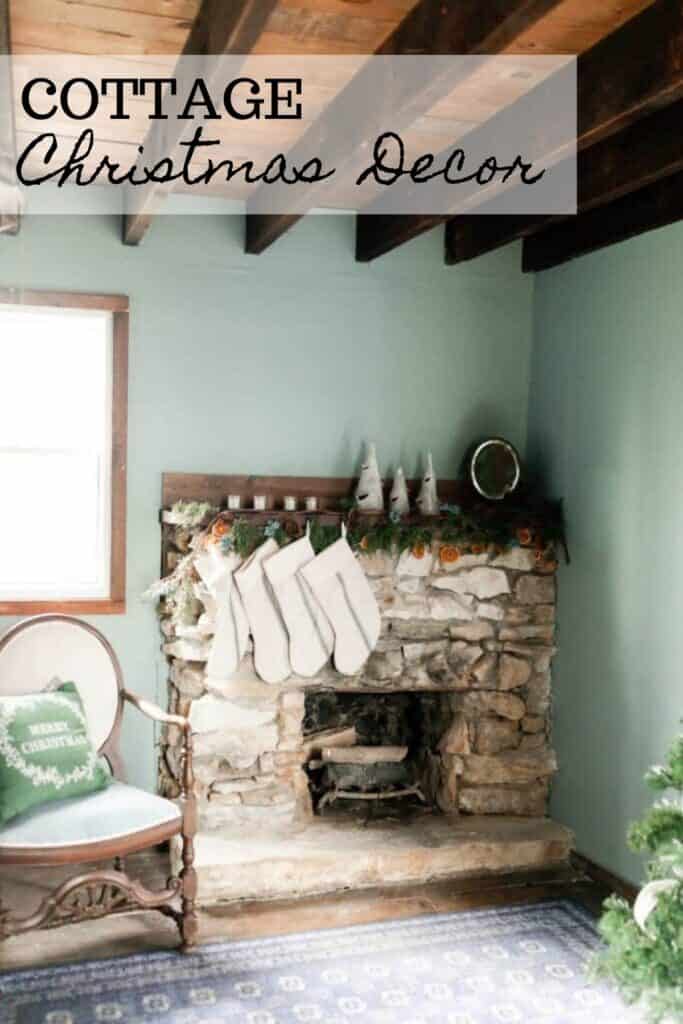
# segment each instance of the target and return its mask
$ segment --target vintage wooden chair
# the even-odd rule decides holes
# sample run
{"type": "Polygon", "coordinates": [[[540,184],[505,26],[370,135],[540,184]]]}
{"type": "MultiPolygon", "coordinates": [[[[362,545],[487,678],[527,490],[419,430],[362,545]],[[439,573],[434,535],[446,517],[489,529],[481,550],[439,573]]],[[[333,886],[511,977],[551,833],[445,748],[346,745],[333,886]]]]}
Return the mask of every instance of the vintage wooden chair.
{"type": "Polygon", "coordinates": [[[0,941],[33,929],[70,923],[131,909],[156,909],[177,921],[184,951],[196,942],[198,928],[193,839],[196,832],[196,804],[192,763],[192,738],[188,719],[168,713],[124,690],[121,668],[113,649],[98,630],[83,621],[65,615],[49,614],[23,621],[0,637],[0,695],[23,694],[43,690],[53,677],[76,682],[84,704],[92,742],[109,763],[114,779],[108,788],[91,795],[55,802],[28,812],[0,827],[0,886],[4,865],[46,866],[91,864],[111,860],[112,869],[95,867],[72,876],[41,902],[35,913],[22,917],[3,906],[0,888],[0,941]],[[123,709],[126,701],[153,720],[180,728],[185,738],[181,805],[125,784],[118,744],[123,709]],[[125,856],[161,843],[176,835],[182,836],[182,870],[160,891],[152,891],[125,874],[125,856]]]}

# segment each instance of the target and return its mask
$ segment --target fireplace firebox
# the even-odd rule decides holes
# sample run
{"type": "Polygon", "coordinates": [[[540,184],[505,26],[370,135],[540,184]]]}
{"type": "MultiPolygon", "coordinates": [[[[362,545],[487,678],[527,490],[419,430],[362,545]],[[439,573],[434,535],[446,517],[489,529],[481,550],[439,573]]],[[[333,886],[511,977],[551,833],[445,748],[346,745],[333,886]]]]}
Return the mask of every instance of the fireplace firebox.
{"type": "Polygon", "coordinates": [[[331,691],[316,691],[305,695],[303,727],[304,742],[311,753],[303,766],[308,776],[314,810],[320,814],[332,807],[375,817],[420,809],[438,809],[443,776],[439,744],[453,720],[452,701],[447,693],[343,693],[331,691]]]}

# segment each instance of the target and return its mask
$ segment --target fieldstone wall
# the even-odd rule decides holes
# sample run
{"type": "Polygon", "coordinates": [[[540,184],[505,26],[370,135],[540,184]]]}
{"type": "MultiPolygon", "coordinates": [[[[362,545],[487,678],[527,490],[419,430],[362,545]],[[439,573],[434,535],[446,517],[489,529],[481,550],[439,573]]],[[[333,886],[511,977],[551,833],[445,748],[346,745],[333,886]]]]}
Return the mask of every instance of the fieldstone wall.
{"type": "MultiPolygon", "coordinates": [[[[550,742],[551,663],[555,650],[555,562],[540,559],[532,549],[516,547],[501,555],[477,554],[446,561],[436,543],[431,550],[396,557],[384,553],[359,556],[381,606],[383,626],[380,643],[360,674],[345,678],[328,665],[314,680],[292,677],[279,687],[266,684],[257,677],[249,654],[231,681],[208,680],[203,670],[212,636],[204,607],[196,600],[196,622],[177,627],[161,605],[164,650],[169,660],[169,709],[189,715],[196,734],[196,771],[201,794],[201,829],[208,831],[243,829],[292,830],[312,815],[307,776],[301,767],[315,752],[303,731],[305,691],[309,688],[389,693],[393,691],[445,691],[452,710],[452,721],[438,744],[444,771],[439,802],[444,812],[538,816],[545,814],[549,782],[557,766],[550,742]]],[[[169,797],[178,794],[179,737],[172,727],[161,738],[160,787],[169,797]]]]}

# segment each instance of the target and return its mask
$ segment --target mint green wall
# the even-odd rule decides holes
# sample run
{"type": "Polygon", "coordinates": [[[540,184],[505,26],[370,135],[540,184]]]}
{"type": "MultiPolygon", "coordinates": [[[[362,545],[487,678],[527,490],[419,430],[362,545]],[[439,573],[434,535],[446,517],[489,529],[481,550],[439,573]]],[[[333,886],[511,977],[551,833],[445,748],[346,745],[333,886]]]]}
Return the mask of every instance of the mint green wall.
{"type": "Polygon", "coordinates": [[[542,471],[549,490],[565,499],[572,564],[561,570],[559,593],[559,653],[554,666],[555,740],[561,764],[552,803],[554,817],[576,829],[578,848],[592,859],[636,881],[642,866],[625,848],[625,829],[652,799],[642,785],[642,774],[651,762],[660,760],[683,715],[683,546],[681,542],[681,510],[683,506],[683,368],[681,267],[683,263],[683,223],[645,236],[535,276],[535,335],[530,396],[529,449],[531,459],[542,471]]]}
{"type": "MultiPolygon", "coordinates": [[[[160,217],[139,249],[122,247],[118,219],[100,216],[27,218],[18,239],[0,238],[0,285],[126,293],[131,300],[129,447],[128,470],[128,611],[124,617],[100,617],[97,622],[119,651],[129,688],[163,700],[165,675],[153,609],[139,602],[139,595],[158,572],[160,540],[157,516],[163,470],[341,475],[353,472],[364,438],[376,439],[383,471],[401,459],[408,474],[416,472],[418,452],[430,445],[438,474],[452,477],[467,442],[483,432],[501,433],[525,447],[533,283],[519,273],[519,251],[513,248],[455,270],[444,265],[442,231],[432,232],[370,266],[353,262],[354,218],[339,216],[309,216],[261,258],[242,254],[243,217],[160,217]]],[[[124,744],[131,777],[151,787],[155,768],[150,733],[129,712],[124,744]]]]}

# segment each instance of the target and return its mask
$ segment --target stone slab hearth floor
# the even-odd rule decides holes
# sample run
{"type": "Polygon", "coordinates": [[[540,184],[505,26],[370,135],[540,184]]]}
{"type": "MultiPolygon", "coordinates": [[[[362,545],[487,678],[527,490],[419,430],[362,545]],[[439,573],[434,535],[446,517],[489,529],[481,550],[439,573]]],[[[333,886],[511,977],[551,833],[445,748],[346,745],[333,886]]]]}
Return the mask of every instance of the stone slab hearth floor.
{"type": "MultiPolygon", "coordinates": [[[[364,864],[363,888],[267,900],[241,899],[203,905],[200,915],[200,941],[247,938],[375,922],[436,913],[570,896],[595,912],[608,892],[569,864],[569,833],[548,820],[460,818],[449,824],[447,841],[442,825],[446,819],[420,817],[413,828],[391,828],[387,820],[364,829],[348,824],[356,846],[344,850],[345,871],[355,858],[364,864]],[[404,873],[403,884],[396,884],[390,871],[390,850],[422,870],[432,855],[433,880],[412,881],[404,873]],[[501,864],[501,849],[514,852],[516,866],[501,864]],[[454,878],[453,858],[463,873],[454,878]],[[450,859],[450,871],[445,872],[442,858],[450,859]]],[[[135,912],[17,937],[0,945],[0,971],[177,946],[176,926],[155,912],[135,912]]],[[[73,868],[52,869],[5,868],[0,881],[4,903],[27,914],[54,886],[74,872],[73,868]]],[[[281,852],[292,842],[285,864],[300,858],[298,878],[306,857],[320,858],[328,866],[341,861],[340,825],[318,820],[312,827],[278,845],[281,852]]],[[[157,849],[130,858],[126,867],[150,886],[161,886],[168,873],[168,853],[157,849]]],[[[233,844],[234,868],[246,873],[247,858],[252,858],[255,878],[263,879],[266,867],[253,859],[265,850],[254,837],[233,844]]],[[[266,861],[275,878],[272,844],[266,861]]],[[[223,866],[224,878],[234,869],[223,866]]],[[[282,881],[284,864],[276,869],[282,881]]]]}
{"type": "MultiPolygon", "coordinates": [[[[586,877],[580,869],[566,866],[549,870],[437,882],[426,885],[392,886],[306,898],[264,902],[243,901],[202,908],[200,913],[201,941],[256,938],[414,917],[422,915],[535,902],[566,897],[575,900],[595,914],[610,891],[601,884],[586,877]]],[[[136,912],[13,938],[0,946],[0,971],[124,955],[177,946],[177,931],[168,920],[152,912],[136,912]]],[[[15,906],[30,905],[43,895],[48,883],[45,870],[38,879],[36,871],[3,878],[3,892],[15,906]]],[[[131,857],[131,866],[150,881],[162,882],[167,862],[163,854],[154,852],[131,857]]],[[[51,873],[51,885],[65,874],[51,873]]]]}
{"type": "Polygon", "coordinates": [[[239,899],[272,899],[384,885],[428,882],[440,879],[552,867],[568,861],[572,838],[569,830],[547,819],[491,816],[449,816],[420,812],[398,818],[366,818],[335,809],[311,820],[302,830],[285,837],[267,833],[231,838],[204,833],[197,836],[196,851],[200,899],[203,903],[239,899]]]}

